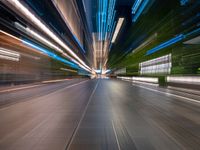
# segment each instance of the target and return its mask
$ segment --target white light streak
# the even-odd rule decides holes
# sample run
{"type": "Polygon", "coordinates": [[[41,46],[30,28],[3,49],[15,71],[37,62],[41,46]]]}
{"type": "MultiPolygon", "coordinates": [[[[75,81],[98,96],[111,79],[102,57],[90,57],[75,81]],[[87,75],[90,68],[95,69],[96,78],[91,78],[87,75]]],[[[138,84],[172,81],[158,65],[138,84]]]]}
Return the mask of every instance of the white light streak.
{"type": "Polygon", "coordinates": [[[35,31],[28,27],[27,28],[21,25],[20,23],[16,22],[14,23],[17,28],[22,31],[26,33],[34,38],[38,40],[44,44],[50,47],[58,52],[63,53],[64,53],[63,50],[62,50],[54,44],[45,38],[41,35],[35,31]]]}
{"type": "Polygon", "coordinates": [[[66,68],[60,68],[60,70],[71,72],[76,72],[78,71],[66,68]]]}
{"type": "Polygon", "coordinates": [[[154,77],[116,77],[123,80],[130,80],[134,82],[137,81],[142,82],[155,83],[157,84],[158,82],[158,78],[154,77]]]}
{"type": "Polygon", "coordinates": [[[0,54],[0,59],[4,59],[14,61],[19,61],[19,58],[12,57],[6,56],[0,54]]]}
{"type": "MultiPolygon", "coordinates": [[[[78,62],[74,59],[65,53],[63,51],[62,55],[67,58],[69,59],[80,66],[82,68],[85,70],[89,71],[87,72],[91,72],[91,71],[80,63],[78,62]]],[[[12,38],[19,40],[21,43],[22,41],[22,40],[8,33],[1,30],[0,31],[0,32],[6,34],[6,35],[11,37],[12,38]]],[[[42,52],[37,51],[40,53],[42,52]]]]}
{"type": "Polygon", "coordinates": [[[114,34],[112,39],[112,43],[114,43],[118,35],[124,21],[124,18],[119,18],[117,24],[117,26],[116,26],[114,34]]]}
{"type": "Polygon", "coordinates": [[[63,53],[63,50],[62,50],[58,47],[43,37],[34,31],[29,28],[26,28],[26,31],[37,38],[41,41],[43,42],[52,48],[61,53],[63,53]]]}
{"type": "Polygon", "coordinates": [[[0,29],[0,33],[2,33],[8,36],[17,40],[21,42],[22,40],[8,33],[1,30],[0,29]]]}
{"type": "Polygon", "coordinates": [[[14,61],[19,61],[20,55],[19,53],[14,51],[3,48],[0,48],[0,58],[3,59],[14,61]]]}
{"type": "Polygon", "coordinates": [[[70,54],[82,64],[86,68],[91,71],[91,68],[86,65],[70,48],[60,39],[44,24],[33,14],[18,0],[8,0],[10,1],[6,1],[8,2],[13,6],[21,13],[25,16],[30,19],[30,21],[36,25],[36,26],[42,30],[48,35],[56,42],[66,50],[70,54]]]}
{"type": "Polygon", "coordinates": [[[22,31],[30,35],[34,38],[47,45],[52,48],[61,53],[63,53],[63,50],[62,50],[58,47],[42,36],[38,33],[28,27],[26,28],[19,23],[17,22],[14,23],[17,28],[22,31]]]}
{"type": "Polygon", "coordinates": [[[146,77],[132,77],[132,80],[135,81],[147,82],[154,83],[158,83],[158,78],[146,77]]]}
{"type": "Polygon", "coordinates": [[[167,82],[172,83],[176,83],[189,84],[200,85],[200,76],[167,76],[167,82]]]}

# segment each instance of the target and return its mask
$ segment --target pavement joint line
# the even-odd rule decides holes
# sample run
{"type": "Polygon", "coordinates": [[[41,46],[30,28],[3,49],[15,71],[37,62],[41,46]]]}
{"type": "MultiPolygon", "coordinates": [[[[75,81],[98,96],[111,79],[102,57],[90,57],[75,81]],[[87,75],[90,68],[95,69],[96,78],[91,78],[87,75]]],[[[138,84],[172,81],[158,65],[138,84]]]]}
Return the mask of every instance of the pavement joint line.
{"type": "Polygon", "coordinates": [[[189,98],[182,96],[170,93],[164,92],[157,90],[153,89],[138,85],[132,84],[134,86],[140,87],[145,89],[159,93],[161,93],[167,95],[173,96],[178,98],[185,99],[185,100],[197,103],[200,103],[200,101],[198,100],[194,100],[196,99],[189,98]]]}
{"type": "Polygon", "coordinates": [[[75,137],[82,122],[84,118],[87,111],[89,105],[96,90],[98,86],[99,83],[99,79],[98,81],[90,96],[87,104],[85,108],[79,121],[77,125],[72,134],[72,136],[71,136],[69,141],[67,145],[66,146],[65,150],[68,150],[70,147],[75,137]]]}
{"type": "Polygon", "coordinates": [[[110,122],[112,122],[112,126],[114,133],[117,144],[118,148],[118,150],[121,150],[120,143],[119,145],[119,140],[116,132],[116,128],[115,128],[113,120],[110,122]]]}

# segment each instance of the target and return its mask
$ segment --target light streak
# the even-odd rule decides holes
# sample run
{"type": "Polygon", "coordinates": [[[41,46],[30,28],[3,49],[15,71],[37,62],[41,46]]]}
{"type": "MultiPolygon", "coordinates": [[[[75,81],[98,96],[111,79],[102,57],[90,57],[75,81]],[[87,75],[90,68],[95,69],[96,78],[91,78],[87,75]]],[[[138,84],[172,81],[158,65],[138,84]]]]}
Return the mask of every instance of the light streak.
{"type": "Polygon", "coordinates": [[[182,34],[181,34],[177,36],[159,45],[155,47],[154,48],[147,51],[146,55],[149,55],[154,53],[162,49],[172,45],[178,42],[179,42],[185,38],[186,37],[182,34]]]}
{"type": "Polygon", "coordinates": [[[112,43],[114,43],[117,37],[117,35],[118,35],[124,21],[124,18],[119,18],[118,23],[117,21],[117,26],[116,26],[114,34],[112,38],[112,43]]]}
{"type": "Polygon", "coordinates": [[[70,48],[60,39],[44,24],[33,14],[18,0],[10,0],[6,2],[10,3],[13,6],[21,13],[25,16],[30,19],[30,21],[36,25],[36,26],[42,30],[48,35],[56,42],[62,47],[71,55],[76,59],[86,68],[91,71],[91,68],[84,63],[72,50],[71,48],[70,48]]]}

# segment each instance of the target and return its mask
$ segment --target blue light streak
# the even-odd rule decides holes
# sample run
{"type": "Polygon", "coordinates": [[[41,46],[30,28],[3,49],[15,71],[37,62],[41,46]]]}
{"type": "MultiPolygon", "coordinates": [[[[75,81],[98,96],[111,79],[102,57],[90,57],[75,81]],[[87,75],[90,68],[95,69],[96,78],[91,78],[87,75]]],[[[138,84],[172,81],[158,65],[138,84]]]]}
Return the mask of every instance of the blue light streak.
{"type": "Polygon", "coordinates": [[[98,11],[96,17],[97,17],[96,22],[97,29],[98,35],[98,40],[102,41],[107,39],[108,35],[108,32],[111,32],[111,28],[114,21],[115,13],[115,9],[114,11],[115,5],[116,0],[98,0],[98,11]]]}
{"type": "Polygon", "coordinates": [[[198,28],[186,34],[186,37],[190,36],[190,35],[199,33],[200,32],[200,28],[198,28]]]}
{"type": "Polygon", "coordinates": [[[110,51],[112,46],[112,42],[111,41],[109,48],[109,53],[110,51]]]}
{"type": "Polygon", "coordinates": [[[113,5],[112,7],[113,0],[110,0],[109,5],[108,12],[107,25],[109,26],[111,23],[112,14],[113,10],[112,12],[113,8],[113,5]]]}
{"type": "Polygon", "coordinates": [[[199,34],[200,32],[200,28],[198,28],[186,34],[180,34],[173,38],[155,47],[151,49],[146,52],[146,55],[149,55],[154,53],[162,49],[172,45],[181,41],[187,38],[192,35],[199,34]]]}
{"type": "Polygon", "coordinates": [[[100,31],[101,25],[101,24],[100,21],[101,23],[100,18],[101,18],[100,15],[101,17],[100,12],[98,12],[98,27],[99,39],[100,41],[101,34],[100,36],[101,29],[100,31]]]}
{"type": "Polygon", "coordinates": [[[149,2],[149,0],[144,0],[142,4],[140,6],[137,12],[134,16],[132,21],[135,22],[136,22],[139,17],[142,13],[145,8],[149,2]]]}
{"type": "Polygon", "coordinates": [[[23,44],[24,44],[41,52],[56,60],[64,63],[74,68],[79,69],[80,69],[79,66],[78,66],[75,64],[65,59],[64,59],[61,57],[50,51],[49,51],[46,49],[38,45],[37,45],[34,43],[26,39],[22,39],[23,44]]]}
{"type": "Polygon", "coordinates": [[[103,28],[102,29],[102,39],[105,40],[105,32],[107,24],[107,18],[106,20],[107,16],[107,1],[105,0],[103,0],[103,6],[102,19],[103,28]]]}
{"type": "Polygon", "coordinates": [[[142,2],[142,0],[136,0],[132,8],[132,14],[135,14],[139,7],[142,2]]]}
{"type": "Polygon", "coordinates": [[[111,29],[114,23],[116,12],[115,10],[111,20],[110,30],[111,32],[111,29]]]}
{"type": "Polygon", "coordinates": [[[179,42],[185,38],[185,35],[181,34],[177,36],[176,37],[169,40],[155,47],[154,48],[147,51],[146,55],[149,55],[154,53],[162,49],[172,45],[178,42],[179,42]]]}
{"type": "Polygon", "coordinates": [[[191,23],[197,19],[199,19],[200,15],[200,13],[197,13],[196,15],[190,18],[186,21],[182,23],[182,27],[183,26],[187,25],[191,23]]]}
{"type": "Polygon", "coordinates": [[[86,52],[83,47],[83,46],[80,42],[78,38],[74,35],[73,35],[76,41],[80,47],[83,52],[86,53],[86,52]]]}
{"type": "Polygon", "coordinates": [[[110,7],[110,11],[108,13],[110,16],[108,19],[107,27],[106,32],[112,32],[112,28],[114,23],[116,12],[115,8],[114,10],[115,6],[116,0],[110,0],[110,4],[109,2],[110,7]]]}
{"type": "Polygon", "coordinates": [[[114,30],[116,26],[117,23],[116,20],[111,28],[110,38],[111,40],[114,33],[114,30]]]}

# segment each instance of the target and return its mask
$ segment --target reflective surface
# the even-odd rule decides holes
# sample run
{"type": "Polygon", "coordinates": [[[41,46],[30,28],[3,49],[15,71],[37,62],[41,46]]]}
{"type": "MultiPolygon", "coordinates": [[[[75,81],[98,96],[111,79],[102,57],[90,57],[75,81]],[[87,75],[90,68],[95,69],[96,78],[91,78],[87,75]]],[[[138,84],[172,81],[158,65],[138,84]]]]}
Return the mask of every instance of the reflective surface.
{"type": "MultiPolygon", "coordinates": [[[[17,102],[13,103],[8,106],[3,105],[0,111],[0,149],[7,150],[30,150],[34,149],[49,150],[62,150],[67,149],[74,150],[78,150],[82,149],[87,150],[121,150],[149,150],[153,149],[164,150],[176,150],[180,149],[197,150],[200,146],[200,122],[199,95],[189,96],[183,92],[169,91],[157,87],[143,86],[119,80],[109,80],[97,79],[95,80],[73,81],[68,81],[57,83],[51,83],[38,87],[27,89],[26,93],[31,93],[35,90],[35,96],[23,102],[24,97],[19,98],[17,102]],[[42,95],[38,93],[44,88],[46,91],[53,90],[42,95]],[[190,101],[190,98],[196,99],[196,102],[190,101]]],[[[0,93],[0,97],[8,100],[18,96],[21,90],[16,91],[0,93]]]]}

